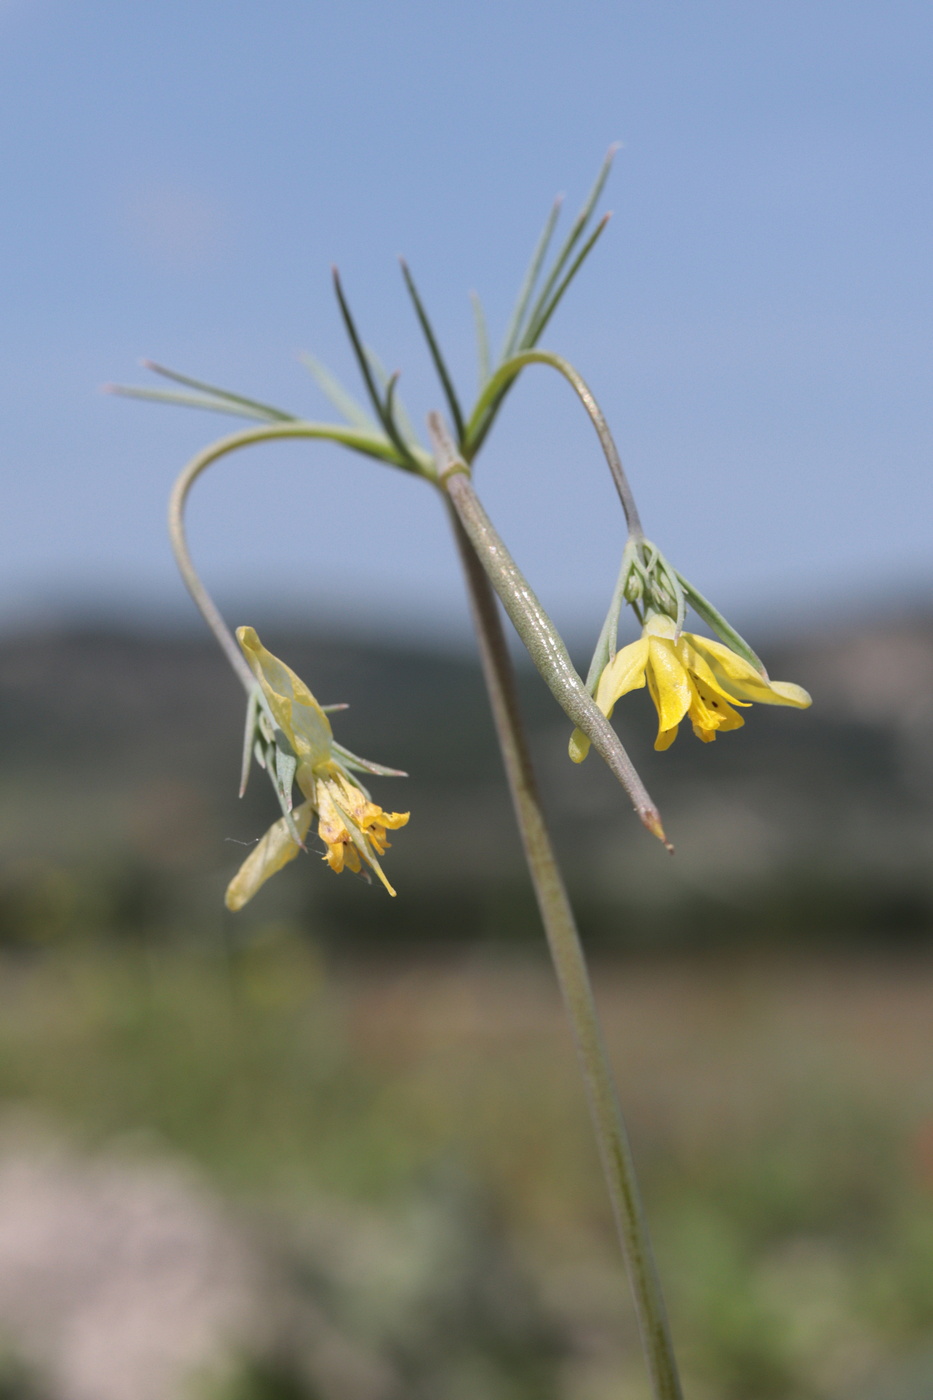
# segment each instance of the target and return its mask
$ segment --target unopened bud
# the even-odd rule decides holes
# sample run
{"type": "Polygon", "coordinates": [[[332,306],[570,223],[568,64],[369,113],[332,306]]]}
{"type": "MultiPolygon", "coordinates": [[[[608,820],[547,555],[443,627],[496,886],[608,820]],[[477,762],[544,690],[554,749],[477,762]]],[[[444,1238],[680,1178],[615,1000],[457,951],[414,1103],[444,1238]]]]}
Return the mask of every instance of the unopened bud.
{"type": "Polygon", "coordinates": [[[636,601],[642,597],[644,590],[644,585],[642,577],[634,568],[628,575],[624,585],[623,594],[626,601],[630,603],[636,601]]]}

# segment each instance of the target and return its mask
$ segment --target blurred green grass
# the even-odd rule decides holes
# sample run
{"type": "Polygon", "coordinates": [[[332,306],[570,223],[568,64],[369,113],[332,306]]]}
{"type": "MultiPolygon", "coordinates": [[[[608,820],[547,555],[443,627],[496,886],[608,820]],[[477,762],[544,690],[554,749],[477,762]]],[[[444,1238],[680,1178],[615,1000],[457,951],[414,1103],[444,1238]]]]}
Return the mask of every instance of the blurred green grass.
{"type": "MultiPolygon", "coordinates": [[[[4,959],[0,981],[0,1101],[4,1115],[38,1114],[90,1149],[122,1143],[142,1152],[178,1152],[198,1162],[226,1194],[290,1212],[315,1195],[387,1209],[453,1164],[475,1182],[569,1335],[589,1338],[565,1369],[565,1395],[613,1394],[621,1379],[641,1395],[640,1366],[624,1288],[571,1050],[549,970],[533,957],[468,956],[329,963],[287,925],[269,925],[247,947],[192,950],[170,945],[95,945],[4,959]]],[[[731,1400],[839,1400],[929,1339],[933,1325],[933,1110],[928,1072],[931,962],[796,958],[789,960],[639,960],[598,965],[595,977],[645,1187],[691,1396],[731,1400]]]]}

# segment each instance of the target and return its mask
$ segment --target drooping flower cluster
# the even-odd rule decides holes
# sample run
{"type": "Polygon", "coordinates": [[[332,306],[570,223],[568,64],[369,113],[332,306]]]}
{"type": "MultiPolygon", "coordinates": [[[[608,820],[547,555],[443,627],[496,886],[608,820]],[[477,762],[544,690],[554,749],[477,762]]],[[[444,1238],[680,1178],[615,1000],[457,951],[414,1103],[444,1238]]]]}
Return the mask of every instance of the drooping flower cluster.
{"type": "MultiPolygon", "coordinates": [[[[630,691],[647,686],[660,720],[654,748],[665,751],[675,740],[682,720],[689,718],[696,736],[704,742],[713,742],[719,733],[743,727],[745,721],[733,706],[746,707],[755,702],[806,708],[812,703],[809,694],[797,684],[770,680],[722,642],[687,632],[678,633],[674,619],[655,611],[648,616],[640,639],[620,649],[602,671],[595,693],[596,702],[607,717],[611,717],[616,702],[630,691]]],[[[577,728],[570,741],[570,757],[581,763],[589,751],[590,740],[577,728]]]]}
{"type": "Polygon", "coordinates": [[[285,813],[268,831],[242,865],[228,887],[225,902],[230,910],[239,910],[271,876],[279,871],[302,850],[314,815],[318,820],[317,834],[325,846],[323,859],[338,874],[345,868],[365,874],[364,866],[373,869],[390,895],[396,895],[377,859],[388,849],[387,830],[400,828],[409,821],[409,813],[386,812],[371,800],[369,794],[352,775],[352,769],[381,773],[395,773],[357,758],[335,743],[329,719],[304,682],[286,665],[263,647],[253,627],[238,628],[237,639],[259,685],[275,730],[270,748],[286,754],[287,783],[278,786],[285,813]],[[297,785],[305,800],[292,810],[291,781],[297,785]]]}

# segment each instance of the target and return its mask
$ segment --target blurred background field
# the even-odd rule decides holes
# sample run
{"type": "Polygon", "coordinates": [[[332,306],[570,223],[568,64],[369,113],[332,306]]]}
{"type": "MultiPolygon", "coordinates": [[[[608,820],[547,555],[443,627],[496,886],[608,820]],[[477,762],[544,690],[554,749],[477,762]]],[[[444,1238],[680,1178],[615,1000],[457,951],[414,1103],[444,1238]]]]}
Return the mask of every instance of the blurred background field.
{"type": "MultiPolygon", "coordinates": [[[[645,1396],[642,1365],[569,1041],[524,879],[476,667],[468,653],[261,630],[325,700],[350,702],[337,731],[353,746],[410,770],[409,780],[380,780],[378,797],[413,812],[386,859],[399,899],[301,857],[236,918],[221,911],[222,885],[275,810],[262,773],[236,802],[242,700],[220,657],[197,636],[72,626],[7,636],[0,661],[3,982],[0,986],[0,1335],[7,1341],[9,1393],[174,1394],[189,1390],[252,1396],[645,1396]]],[[[920,1400],[933,1380],[933,1097],[929,1071],[933,879],[930,869],[933,625],[923,616],[772,639],[763,649],[774,675],[808,684],[818,703],[805,715],[755,708],[745,729],[706,748],[684,735],[668,754],[654,755],[648,700],[633,695],[619,720],[679,850],[672,861],[641,831],[609,777],[593,759],[576,769],[565,758],[567,725],[534,675],[522,676],[537,756],[595,964],[595,982],[630,1121],[691,1396],[721,1400],[920,1400]]]]}

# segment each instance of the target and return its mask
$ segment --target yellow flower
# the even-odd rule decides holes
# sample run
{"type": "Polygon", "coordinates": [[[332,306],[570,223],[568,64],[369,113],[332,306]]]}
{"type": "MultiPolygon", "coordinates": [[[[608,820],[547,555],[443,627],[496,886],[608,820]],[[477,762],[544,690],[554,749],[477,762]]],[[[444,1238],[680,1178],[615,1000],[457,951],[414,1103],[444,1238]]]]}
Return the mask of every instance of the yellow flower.
{"type": "MultiPolygon", "coordinates": [[[[747,707],[751,702],[807,707],[812,703],[809,694],[794,683],[769,681],[746,660],[718,641],[684,632],[677,638],[673,619],[655,613],[645,625],[641,639],[621,649],[603,670],[594,699],[607,717],[611,717],[616,702],[627,692],[647,685],[660,719],[655,748],[664,751],[674,742],[682,719],[690,717],[695,735],[704,742],[713,742],[718,732],[740,728],[745,720],[732,706],[747,707]]],[[[570,757],[576,762],[584,761],[591,741],[577,728],[570,741],[570,757]]]]}
{"type": "Polygon", "coordinates": [[[277,820],[247,858],[228,887],[225,902],[232,911],[241,908],[270,876],[278,872],[302,849],[315,812],[318,817],[318,834],[325,847],[324,860],[337,873],[346,868],[359,873],[364,863],[374,870],[390,895],[395,895],[377,859],[389,846],[385,831],[406,825],[409,813],[388,813],[371,801],[367,792],[352,777],[345,758],[336,752],[329,719],[307,687],[293,671],[263,647],[254,629],[242,626],[237,632],[238,641],[261,688],[273,718],[297,757],[294,779],[306,800],[286,817],[277,820]]]}

